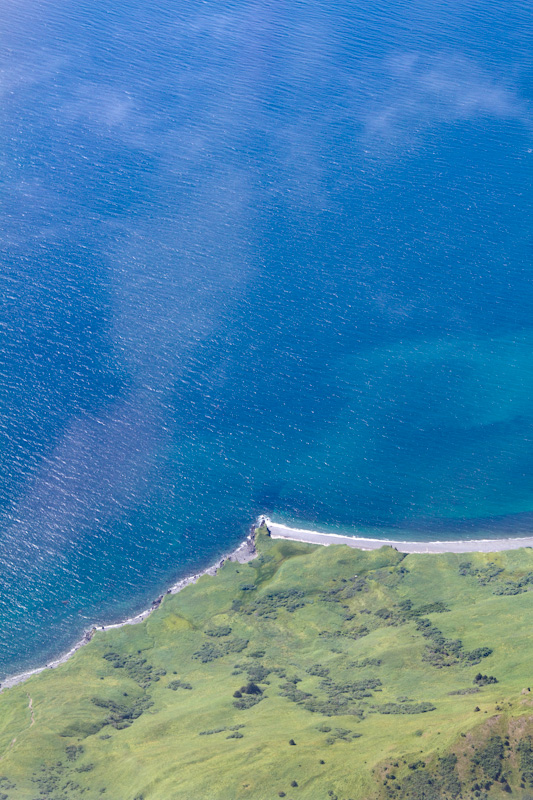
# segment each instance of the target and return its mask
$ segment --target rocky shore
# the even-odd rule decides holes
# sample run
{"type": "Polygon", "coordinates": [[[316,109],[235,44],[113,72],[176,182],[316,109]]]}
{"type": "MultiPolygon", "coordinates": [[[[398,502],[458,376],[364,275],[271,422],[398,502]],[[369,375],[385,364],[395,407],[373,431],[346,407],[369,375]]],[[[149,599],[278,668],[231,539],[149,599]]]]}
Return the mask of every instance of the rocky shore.
{"type": "MultiPolygon", "coordinates": [[[[43,666],[7,677],[0,684],[0,693],[7,689],[23,682],[31,677],[48,669],[54,669],[68,661],[79,649],[89,643],[97,631],[107,631],[130,625],[139,624],[149,617],[152,612],[159,607],[163,600],[164,594],[153,600],[149,608],[138,614],[121,622],[105,625],[93,625],[84,633],[82,637],[70,650],[59,657],[43,666]]],[[[199,572],[180,580],[169,588],[165,594],[176,594],[188,585],[196,583],[204,575],[210,575],[214,576],[226,561],[235,561],[241,563],[246,563],[256,557],[255,537],[258,524],[252,527],[246,539],[232,552],[224,556],[213,565],[199,572]]]]}

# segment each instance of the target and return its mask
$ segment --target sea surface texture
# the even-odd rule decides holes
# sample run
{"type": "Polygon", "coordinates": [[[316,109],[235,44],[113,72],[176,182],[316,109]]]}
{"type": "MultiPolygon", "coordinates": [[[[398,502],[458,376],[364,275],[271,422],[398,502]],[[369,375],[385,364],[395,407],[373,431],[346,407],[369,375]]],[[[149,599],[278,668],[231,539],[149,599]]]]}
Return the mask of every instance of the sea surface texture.
{"type": "Polygon", "coordinates": [[[240,542],[256,515],[265,511],[278,520],[385,536],[427,538],[516,535],[533,530],[533,322],[532,253],[533,75],[531,6],[523,0],[308,1],[146,0],[11,0],[3,7],[0,34],[1,286],[0,325],[0,675],[44,662],[73,643],[90,623],[117,620],[143,607],[174,579],[205,566],[240,542]]]}

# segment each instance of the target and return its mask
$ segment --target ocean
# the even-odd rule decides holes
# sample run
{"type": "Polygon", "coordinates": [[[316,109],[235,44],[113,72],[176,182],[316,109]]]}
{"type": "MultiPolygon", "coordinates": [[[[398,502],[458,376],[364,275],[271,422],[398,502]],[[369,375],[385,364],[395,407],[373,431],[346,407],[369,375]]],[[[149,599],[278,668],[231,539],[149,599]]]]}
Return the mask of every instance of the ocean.
{"type": "Polygon", "coordinates": [[[526,1],[379,0],[370,4],[263,0],[184,2],[9,0],[0,30],[1,288],[0,339],[0,674],[42,664],[70,646],[90,624],[116,621],[141,609],[171,582],[210,563],[240,542],[259,513],[309,527],[419,539],[517,535],[533,529],[533,292],[531,283],[533,122],[533,21],[526,1]]]}

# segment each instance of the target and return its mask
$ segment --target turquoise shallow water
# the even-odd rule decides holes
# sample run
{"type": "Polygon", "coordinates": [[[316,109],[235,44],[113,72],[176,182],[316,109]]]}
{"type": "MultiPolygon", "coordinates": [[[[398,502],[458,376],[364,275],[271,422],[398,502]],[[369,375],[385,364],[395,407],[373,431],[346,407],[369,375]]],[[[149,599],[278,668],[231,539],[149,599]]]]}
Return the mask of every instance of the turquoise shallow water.
{"type": "Polygon", "coordinates": [[[379,2],[361,9],[351,4],[205,2],[201,7],[165,0],[153,8],[140,3],[12,3],[0,31],[2,71],[0,236],[2,242],[0,328],[0,669],[3,673],[40,663],[70,645],[91,622],[112,621],[140,609],[174,579],[204,566],[240,541],[259,512],[308,525],[416,538],[519,535],[533,528],[531,206],[532,114],[531,21],[522,2],[379,2]]]}

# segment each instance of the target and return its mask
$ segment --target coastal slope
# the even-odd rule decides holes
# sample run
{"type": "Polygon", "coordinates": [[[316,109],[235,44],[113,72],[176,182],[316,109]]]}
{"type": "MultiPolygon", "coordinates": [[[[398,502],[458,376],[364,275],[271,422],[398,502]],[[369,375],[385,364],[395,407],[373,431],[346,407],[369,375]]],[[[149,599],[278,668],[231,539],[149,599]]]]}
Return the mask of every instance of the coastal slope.
{"type": "Polygon", "coordinates": [[[528,798],[533,795],[533,732],[531,611],[533,599],[533,554],[529,549],[495,553],[405,555],[390,547],[367,552],[341,545],[326,547],[272,538],[261,528],[256,537],[258,556],[248,563],[226,562],[215,576],[207,575],[177,594],[166,596],[160,606],[140,624],[99,632],[62,667],[44,672],[0,694],[0,795],[3,800],[72,800],[111,797],[115,800],[265,800],[278,797],[308,800],[434,800],[452,798],[528,798]]]}

